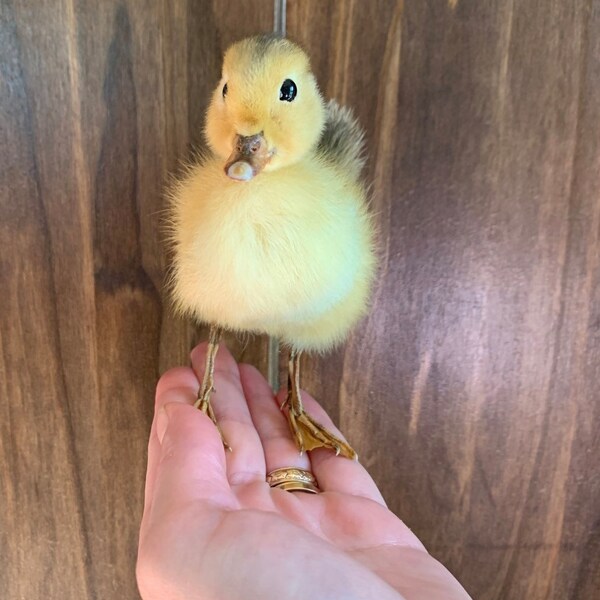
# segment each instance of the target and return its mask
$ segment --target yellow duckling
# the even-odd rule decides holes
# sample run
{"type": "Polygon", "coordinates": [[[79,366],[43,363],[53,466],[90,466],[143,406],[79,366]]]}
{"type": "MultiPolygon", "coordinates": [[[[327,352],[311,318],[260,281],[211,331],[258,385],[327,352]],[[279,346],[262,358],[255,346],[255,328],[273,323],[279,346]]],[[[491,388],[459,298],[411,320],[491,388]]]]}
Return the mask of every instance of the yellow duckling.
{"type": "Polygon", "coordinates": [[[182,312],[211,325],[207,367],[196,405],[216,421],[210,402],[214,359],[221,330],[250,331],[277,337],[290,348],[287,418],[300,451],[325,446],[354,459],[355,451],[304,412],[299,389],[299,358],[302,351],[325,351],[341,341],[365,311],[375,267],[372,223],[367,211],[365,186],[361,181],[363,134],[349,111],[332,102],[325,106],[304,51],[288,40],[272,36],[259,36],[240,41],[226,51],[221,79],[207,112],[205,132],[211,154],[189,168],[187,174],[171,189],[174,254],[172,290],[176,306],[182,312]]]}

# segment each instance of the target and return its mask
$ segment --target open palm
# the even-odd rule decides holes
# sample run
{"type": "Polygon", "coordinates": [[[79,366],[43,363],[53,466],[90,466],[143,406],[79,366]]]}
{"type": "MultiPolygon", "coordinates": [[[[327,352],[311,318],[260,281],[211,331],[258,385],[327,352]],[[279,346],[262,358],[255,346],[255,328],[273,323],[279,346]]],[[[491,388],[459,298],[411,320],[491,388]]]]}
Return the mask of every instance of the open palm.
{"type": "MultiPolygon", "coordinates": [[[[283,397],[275,398],[266,380],[251,365],[238,365],[225,349],[220,349],[216,362],[213,404],[220,426],[233,451],[227,453],[211,420],[193,407],[203,369],[206,347],[203,343],[192,352],[192,368],[172,369],[161,378],[157,387],[155,416],[150,437],[144,514],[141,527],[137,574],[143,600],[197,599],[344,598],[460,599],[469,597],[447,570],[426,552],[421,543],[399,519],[388,510],[374,482],[360,464],[321,449],[300,456],[291,437],[286,419],[279,408],[283,397]],[[295,466],[313,471],[323,492],[315,495],[269,488],[265,474],[277,468],[295,466]]],[[[315,400],[303,394],[306,410],[332,431],[337,430],[315,400]]]]}

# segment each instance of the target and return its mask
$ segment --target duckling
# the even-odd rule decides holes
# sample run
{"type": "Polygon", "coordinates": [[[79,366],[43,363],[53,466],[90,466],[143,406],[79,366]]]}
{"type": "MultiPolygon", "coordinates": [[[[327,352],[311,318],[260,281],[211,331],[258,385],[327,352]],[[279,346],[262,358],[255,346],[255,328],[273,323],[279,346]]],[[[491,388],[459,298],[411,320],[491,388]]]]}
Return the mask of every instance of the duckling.
{"type": "Polygon", "coordinates": [[[234,44],[225,53],[221,78],[206,113],[205,134],[209,150],[170,190],[173,251],[172,291],[175,307],[182,313],[210,325],[207,363],[196,405],[218,425],[211,403],[214,360],[222,330],[252,332],[277,337],[290,351],[286,416],[300,452],[323,446],[352,459],[357,457],[353,449],[305,412],[300,393],[300,356],[303,351],[323,352],[340,343],[365,312],[376,266],[373,222],[368,211],[366,189],[360,175],[363,164],[363,132],[349,110],[323,100],[305,52],[289,40],[271,35],[248,38],[234,44]]]}

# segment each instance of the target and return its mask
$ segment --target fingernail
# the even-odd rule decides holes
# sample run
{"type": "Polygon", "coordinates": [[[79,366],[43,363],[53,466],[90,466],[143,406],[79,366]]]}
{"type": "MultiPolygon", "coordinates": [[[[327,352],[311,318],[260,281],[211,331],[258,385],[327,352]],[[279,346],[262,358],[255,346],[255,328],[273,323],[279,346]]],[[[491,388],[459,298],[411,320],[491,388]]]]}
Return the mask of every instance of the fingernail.
{"type": "Polygon", "coordinates": [[[169,418],[167,412],[163,406],[159,411],[156,418],[156,431],[159,442],[161,445],[169,422],[169,418]]]}

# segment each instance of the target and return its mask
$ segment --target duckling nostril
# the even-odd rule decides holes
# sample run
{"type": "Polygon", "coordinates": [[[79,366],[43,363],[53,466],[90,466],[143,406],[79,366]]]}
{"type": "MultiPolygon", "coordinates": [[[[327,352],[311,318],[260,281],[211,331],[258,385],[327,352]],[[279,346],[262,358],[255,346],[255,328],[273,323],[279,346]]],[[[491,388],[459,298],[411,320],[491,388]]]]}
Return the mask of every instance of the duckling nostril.
{"type": "Polygon", "coordinates": [[[250,136],[245,136],[239,135],[236,137],[235,148],[240,154],[247,155],[256,154],[263,150],[265,145],[264,139],[261,132],[250,136]]]}

